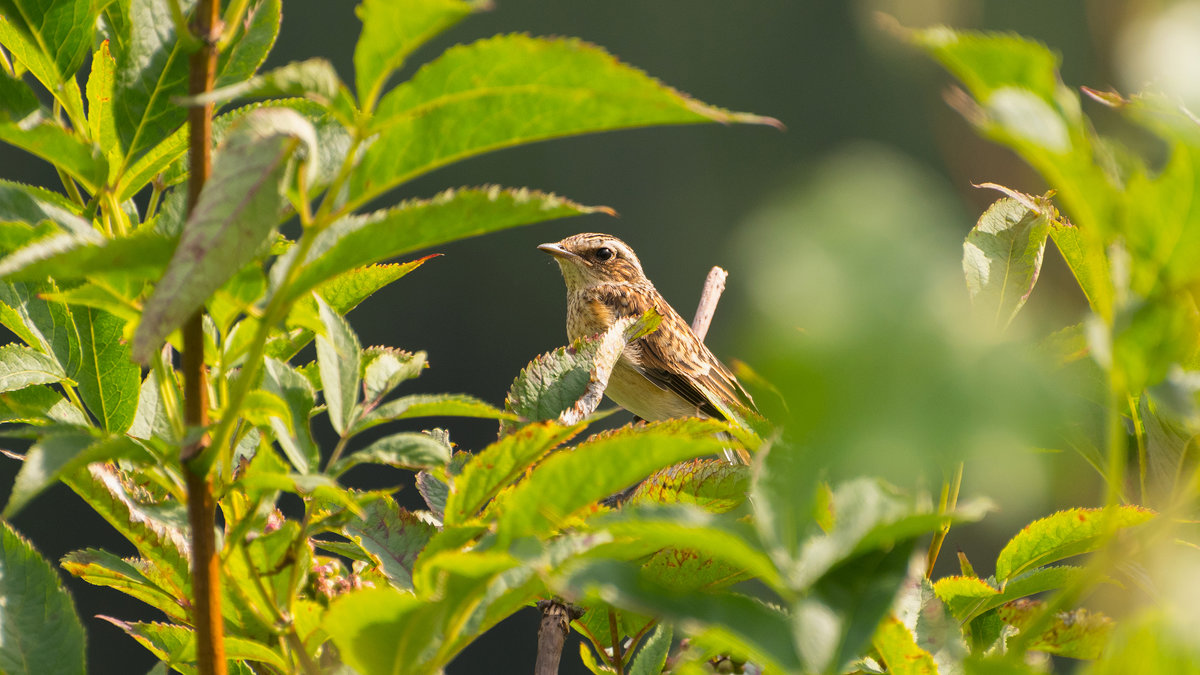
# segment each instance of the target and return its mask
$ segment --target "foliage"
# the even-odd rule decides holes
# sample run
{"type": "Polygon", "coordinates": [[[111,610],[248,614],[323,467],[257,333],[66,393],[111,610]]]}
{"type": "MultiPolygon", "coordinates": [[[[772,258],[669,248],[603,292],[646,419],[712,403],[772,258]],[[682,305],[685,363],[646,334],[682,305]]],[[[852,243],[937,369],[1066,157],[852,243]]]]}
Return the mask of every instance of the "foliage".
{"type": "MultiPolygon", "coordinates": [[[[934,503],[871,478],[821,482],[813,446],[826,441],[785,412],[752,431],[719,420],[669,420],[585,435],[614,364],[629,341],[658,328],[654,312],[536,358],[516,377],[503,410],[466,394],[397,394],[426,367],[426,353],[362,345],[345,315],[372,294],[419,268],[430,257],[380,264],[445,242],[554,218],[606,210],[530,189],[461,188],[364,212],[391,189],[449,163],[501,148],[568,135],[657,124],[776,122],[691,100],[582,41],[506,35],[450,48],[395,87],[388,84],[413,51],[484,5],[460,0],[363,1],[353,91],[320,59],[257,72],[278,33],[281,1],[230,2],[225,11],[216,89],[187,101],[217,103],[214,169],[191,211],[185,210],[187,57],[197,46],[186,25],[192,3],[0,0],[0,139],[54,164],[64,191],[0,182],[0,322],[21,341],[0,348],[0,418],[8,435],[31,440],[4,515],[10,518],[53,482],[63,481],[137,550],[130,558],[88,548],[62,558],[67,573],[130,595],[162,613],[161,622],[109,620],[177,672],[194,672],[198,650],[182,450],[204,435],[212,442],[200,461],[212,482],[221,516],[220,597],[230,671],[437,673],[479,635],[524,607],[553,596],[579,606],[584,663],[596,673],[703,672],[711,663],[754,664],[771,672],[956,672],[993,667],[1024,673],[1027,650],[1095,660],[1097,673],[1143,649],[1167,616],[1153,613],[1121,625],[1077,602],[1114,573],[1117,540],[1148,543],[1168,535],[1195,501],[1197,327],[1195,259],[1200,243],[1192,202],[1200,143],[1193,120],[1152,97],[1095,96],[1165,137],[1172,154],[1158,170],[1092,131],[1046,49],[1019,39],[933,30],[909,35],[961,78],[974,98],[964,109],[983,132],[1017,150],[1047,177],[1070,222],[1045,198],[1013,191],[981,218],[963,256],[970,294],[999,330],[1011,325],[1036,282],[1047,237],[1055,240],[1092,305],[1092,317],[1054,345],[1069,366],[1099,370],[1108,429],[1071,439],[1110,486],[1105,508],[1067,510],[1030,524],[998,555],[993,576],[979,577],[963,556],[963,575],[930,581],[911,565],[921,537],[935,533],[930,561],[950,525],[983,517],[985,501],[957,502],[957,481],[934,503]],[[185,424],[179,328],[202,309],[210,426],[191,429],[185,424]],[[497,419],[498,439],[469,453],[456,450],[446,430],[389,433],[348,454],[366,431],[402,419],[434,416],[497,419]],[[385,491],[355,490],[345,474],[360,463],[414,470],[428,510],[406,511],[385,491]],[[1138,448],[1138,500],[1126,489],[1123,420],[1130,420],[1138,448]],[[309,425],[323,414],[339,437],[333,449],[319,448],[309,425]],[[751,468],[712,459],[733,443],[755,455],[751,468]],[[287,518],[276,508],[285,493],[303,505],[299,517],[287,518]],[[1053,564],[1091,552],[1083,568],[1053,564]],[[687,647],[671,652],[675,635],[687,635],[687,647]],[[294,217],[294,239],[279,229],[294,217]]],[[[4,523],[0,623],[4,672],[82,671],[82,626],[58,579],[28,543],[4,523]]],[[[1188,643],[1167,643],[1162,659],[1191,659],[1188,643]]]]}

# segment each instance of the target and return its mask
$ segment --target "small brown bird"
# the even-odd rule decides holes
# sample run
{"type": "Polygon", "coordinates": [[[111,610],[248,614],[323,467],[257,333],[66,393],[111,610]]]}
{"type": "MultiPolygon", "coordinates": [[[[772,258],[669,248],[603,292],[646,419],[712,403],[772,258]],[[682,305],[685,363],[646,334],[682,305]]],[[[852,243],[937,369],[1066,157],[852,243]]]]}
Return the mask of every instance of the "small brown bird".
{"type": "MultiPolygon", "coordinates": [[[[725,419],[738,423],[738,411],[755,410],[753,401],[731,372],[694,333],[689,325],[662,297],[644,273],[640,261],[631,248],[621,240],[606,234],[580,233],[554,243],[541,244],[538,248],[556,258],[568,289],[567,334],[573,340],[605,331],[615,321],[624,317],[637,317],[653,307],[664,317],[657,331],[629,343],[613,370],[605,393],[617,404],[646,421],[685,417],[708,417],[725,419]]],[[[745,450],[737,449],[738,459],[747,464],[749,459],[745,450]]]]}

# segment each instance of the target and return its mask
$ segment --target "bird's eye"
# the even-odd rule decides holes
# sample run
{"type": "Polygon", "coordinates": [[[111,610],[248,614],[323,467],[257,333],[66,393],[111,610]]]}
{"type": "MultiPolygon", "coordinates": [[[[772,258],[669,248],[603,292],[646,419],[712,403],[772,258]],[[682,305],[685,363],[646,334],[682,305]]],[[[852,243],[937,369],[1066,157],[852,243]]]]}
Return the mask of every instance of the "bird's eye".
{"type": "Polygon", "coordinates": [[[614,255],[613,251],[607,247],[601,247],[595,251],[594,255],[597,260],[603,262],[611,259],[614,255]]]}

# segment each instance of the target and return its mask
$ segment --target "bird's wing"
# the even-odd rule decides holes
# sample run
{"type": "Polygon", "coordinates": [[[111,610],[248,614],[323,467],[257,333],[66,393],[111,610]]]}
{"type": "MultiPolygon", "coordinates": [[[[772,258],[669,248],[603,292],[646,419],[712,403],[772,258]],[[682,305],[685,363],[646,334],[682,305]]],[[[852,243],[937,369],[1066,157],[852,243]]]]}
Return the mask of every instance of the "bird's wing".
{"type": "Polygon", "coordinates": [[[675,393],[707,415],[738,422],[737,410],[756,410],[753,401],[728,368],[716,358],[706,346],[697,338],[683,319],[670,308],[659,308],[664,315],[663,324],[654,332],[636,341],[641,353],[638,361],[642,374],[657,385],[675,393]]]}

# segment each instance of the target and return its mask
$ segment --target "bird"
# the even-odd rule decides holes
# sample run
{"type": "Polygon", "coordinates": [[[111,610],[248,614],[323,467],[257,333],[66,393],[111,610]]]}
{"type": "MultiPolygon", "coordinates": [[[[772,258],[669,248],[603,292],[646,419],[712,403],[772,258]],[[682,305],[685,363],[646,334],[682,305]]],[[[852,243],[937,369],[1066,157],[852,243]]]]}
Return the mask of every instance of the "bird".
{"type": "MultiPolygon", "coordinates": [[[[757,412],[753,400],[730,370],[709,349],[676,310],[661,295],[644,273],[640,260],[630,246],[614,236],[598,233],[579,233],[554,243],[539,244],[538,249],[553,256],[561,271],[567,290],[567,333],[571,341],[606,331],[614,322],[625,317],[639,317],[653,307],[663,318],[656,331],[628,343],[614,367],[605,392],[612,401],[647,422],[686,417],[717,418],[740,424],[739,416],[746,411],[757,412]]],[[[727,458],[749,464],[749,454],[738,447],[735,454],[726,451],[727,458]]]]}

